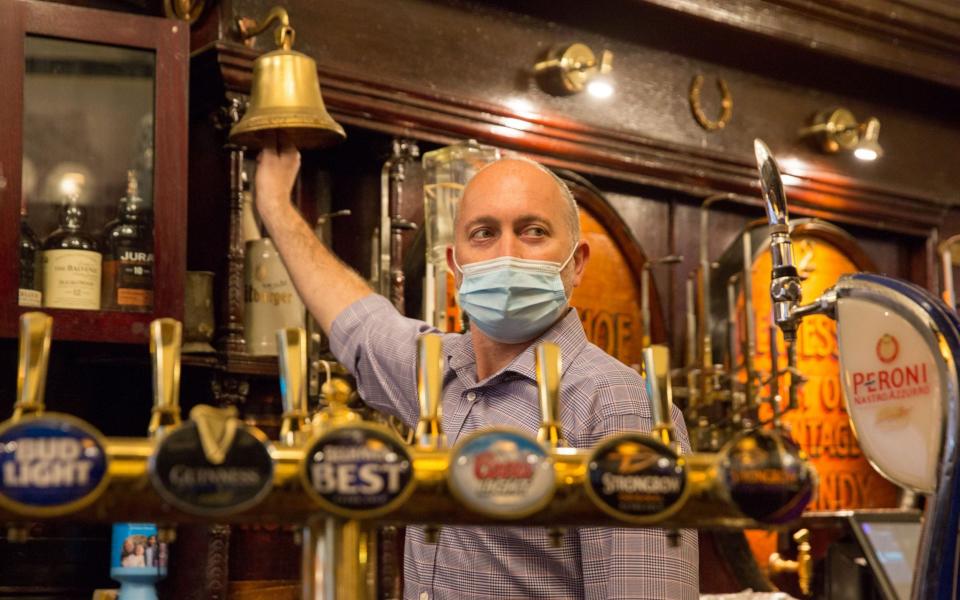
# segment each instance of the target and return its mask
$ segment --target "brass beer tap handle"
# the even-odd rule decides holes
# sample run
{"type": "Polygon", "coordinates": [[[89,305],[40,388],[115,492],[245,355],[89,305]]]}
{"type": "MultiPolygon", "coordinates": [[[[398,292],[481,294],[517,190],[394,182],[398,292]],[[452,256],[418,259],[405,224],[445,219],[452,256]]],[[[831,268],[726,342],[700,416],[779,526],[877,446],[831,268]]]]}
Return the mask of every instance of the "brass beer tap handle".
{"type": "Polygon", "coordinates": [[[17,384],[17,399],[14,408],[13,420],[17,420],[26,414],[38,414],[44,412],[44,399],[53,321],[52,317],[40,312],[27,312],[20,317],[19,358],[17,384]]]}
{"type": "Polygon", "coordinates": [[[179,321],[169,318],[153,320],[150,325],[150,352],[152,357],[154,393],[154,405],[148,431],[151,436],[160,434],[166,429],[179,425],[181,421],[179,403],[180,375],[181,363],[180,359],[182,335],[182,325],[179,321]]]}
{"type": "Polygon", "coordinates": [[[417,386],[420,415],[415,434],[416,442],[419,447],[427,449],[437,449],[444,445],[443,434],[441,425],[442,377],[442,337],[438,334],[423,334],[418,340],[418,353],[417,386]]]}
{"type": "Polygon", "coordinates": [[[676,449],[674,430],[670,414],[672,403],[672,395],[670,387],[669,350],[663,345],[653,345],[643,350],[643,356],[648,397],[651,404],[653,420],[653,434],[656,439],[669,447],[676,449]],[[658,367],[660,373],[664,373],[665,387],[661,392],[660,381],[661,377],[658,373],[658,367]]]}
{"type": "Polygon", "coordinates": [[[280,439],[285,445],[293,446],[301,442],[307,427],[307,348],[306,333],[303,328],[288,328],[277,331],[277,345],[278,349],[283,411],[280,435],[280,439]]]}
{"type": "Polygon", "coordinates": [[[810,596],[813,576],[813,562],[809,540],[809,530],[801,529],[794,533],[793,538],[797,545],[797,560],[790,560],[782,558],[779,553],[775,552],[770,555],[768,563],[772,574],[791,573],[797,573],[799,588],[804,596],[810,596]]]}
{"type": "Polygon", "coordinates": [[[544,342],[535,349],[535,369],[542,420],[537,436],[538,440],[552,448],[558,448],[564,440],[559,419],[560,405],[560,380],[562,368],[560,349],[558,345],[550,342],[544,342]]]}

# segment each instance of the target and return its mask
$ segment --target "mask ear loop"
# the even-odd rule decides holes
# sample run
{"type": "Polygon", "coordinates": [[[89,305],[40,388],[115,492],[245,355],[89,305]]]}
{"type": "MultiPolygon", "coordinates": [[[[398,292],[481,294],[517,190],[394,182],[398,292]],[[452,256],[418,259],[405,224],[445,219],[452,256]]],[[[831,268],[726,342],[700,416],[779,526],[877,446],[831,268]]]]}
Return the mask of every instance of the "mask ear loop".
{"type": "Polygon", "coordinates": [[[571,252],[565,261],[563,262],[559,268],[559,271],[562,272],[568,264],[573,257],[579,247],[579,238],[574,244],[574,246],[571,252]]]}

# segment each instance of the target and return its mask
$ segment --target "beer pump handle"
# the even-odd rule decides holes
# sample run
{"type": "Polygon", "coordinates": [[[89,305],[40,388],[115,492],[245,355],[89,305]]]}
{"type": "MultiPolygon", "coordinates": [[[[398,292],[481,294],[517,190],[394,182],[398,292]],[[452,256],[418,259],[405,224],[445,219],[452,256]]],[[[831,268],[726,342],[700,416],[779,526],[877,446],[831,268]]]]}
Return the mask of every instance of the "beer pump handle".
{"type": "Polygon", "coordinates": [[[179,402],[181,358],[182,325],[179,321],[169,318],[161,318],[150,322],[150,352],[152,356],[154,404],[148,431],[152,435],[156,435],[171,427],[177,426],[181,422],[179,402]]]}
{"type": "Polygon", "coordinates": [[[444,438],[441,425],[442,376],[443,369],[442,346],[442,337],[438,334],[423,334],[418,340],[417,386],[420,415],[415,434],[416,442],[419,447],[429,449],[436,449],[444,446],[444,438]]]}
{"type": "Polygon", "coordinates": [[[280,383],[283,411],[280,435],[280,440],[285,444],[291,446],[296,445],[303,436],[307,426],[307,346],[306,333],[303,328],[287,328],[276,331],[280,373],[280,383]]]}
{"type": "Polygon", "coordinates": [[[663,345],[654,345],[643,350],[643,355],[647,394],[651,405],[653,421],[653,435],[665,445],[673,447],[675,439],[674,430],[670,414],[672,405],[672,394],[670,378],[669,349],[663,345]],[[661,374],[665,383],[664,390],[660,387],[661,374]]]}
{"type": "Polygon", "coordinates": [[[16,420],[27,414],[43,413],[44,407],[44,399],[53,323],[52,317],[40,312],[27,312],[20,317],[19,357],[17,383],[17,398],[14,408],[13,420],[16,420]]]}
{"type": "Polygon", "coordinates": [[[786,197],[778,166],[770,150],[762,140],[756,139],[754,143],[763,197],[765,201],[768,220],[770,228],[772,266],[771,285],[770,289],[775,321],[782,331],[787,342],[795,340],[799,318],[793,313],[801,300],[801,285],[797,270],[794,265],[786,197]]]}
{"type": "Polygon", "coordinates": [[[562,367],[560,349],[558,345],[550,342],[544,342],[537,346],[535,353],[535,369],[542,420],[537,436],[539,441],[552,448],[557,448],[563,443],[563,437],[559,419],[560,405],[560,379],[562,367]]]}

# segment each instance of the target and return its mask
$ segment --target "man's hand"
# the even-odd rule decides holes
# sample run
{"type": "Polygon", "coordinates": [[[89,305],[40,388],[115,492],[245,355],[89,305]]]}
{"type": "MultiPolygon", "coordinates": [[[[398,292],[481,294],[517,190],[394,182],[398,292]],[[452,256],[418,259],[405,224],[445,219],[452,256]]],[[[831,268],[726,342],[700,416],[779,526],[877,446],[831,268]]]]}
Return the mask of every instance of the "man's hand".
{"type": "Polygon", "coordinates": [[[277,210],[289,205],[291,193],[300,167],[300,155],[296,147],[291,144],[288,137],[281,132],[279,134],[271,132],[264,147],[259,154],[255,182],[256,188],[255,203],[262,219],[268,221],[276,217],[277,210]]]}
{"type": "Polygon", "coordinates": [[[255,185],[256,189],[255,202],[259,213],[303,301],[325,332],[329,332],[335,318],[352,303],[368,295],[372,292],[361,277],[341,262],[319,241],[309,225],[305,222],[291,202],[290,197],[300,166],[300,154],[283,132],[270,138],[258,157],[255,185]]]}

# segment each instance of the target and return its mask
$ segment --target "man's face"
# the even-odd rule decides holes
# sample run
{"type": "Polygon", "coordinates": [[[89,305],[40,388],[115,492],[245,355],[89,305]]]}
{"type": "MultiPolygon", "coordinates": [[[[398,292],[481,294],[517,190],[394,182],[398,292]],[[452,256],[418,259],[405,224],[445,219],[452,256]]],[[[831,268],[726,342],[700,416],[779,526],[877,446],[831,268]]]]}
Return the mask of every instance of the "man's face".
{"type": "MultiPolygon", "coordinates": [[[[461,200],[454,232],[454,245],[457,264],[464,265],[505,256],[527,259],[543,260],[561,263],[567,259],[574,247],[574,235],[568,219],[569,205],[552,177],[528,162],[505,159],[485,169],[470,181],[461,200]]],[[[561,274],[568,297],[574,287],[580,283],[588,252],[586,242],[580,242],[576,253],[561,274]]],[[[455,274],[458,287],[462,276],[453,264],[453,250],[448,252],[448,264],[455,274]]]]}

